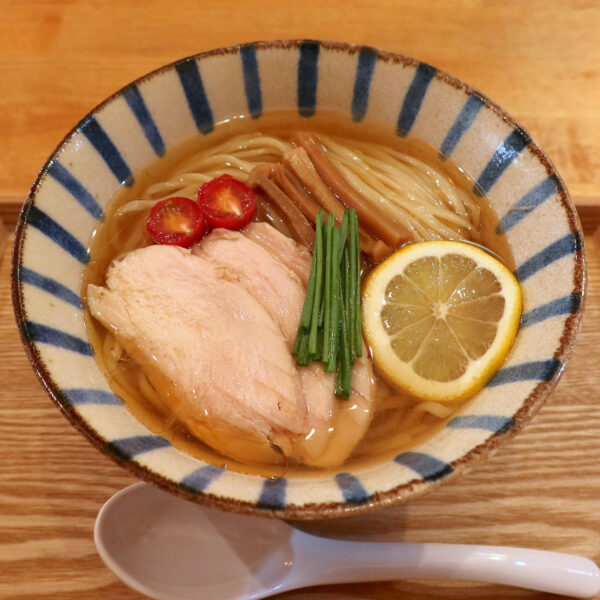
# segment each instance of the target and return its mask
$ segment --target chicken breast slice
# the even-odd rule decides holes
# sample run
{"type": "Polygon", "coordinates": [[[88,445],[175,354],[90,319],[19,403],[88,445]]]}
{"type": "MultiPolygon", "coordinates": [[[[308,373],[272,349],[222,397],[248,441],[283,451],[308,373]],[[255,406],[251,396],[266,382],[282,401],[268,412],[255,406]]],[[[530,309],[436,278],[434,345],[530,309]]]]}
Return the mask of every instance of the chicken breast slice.
{"type": "Polygon", "coordinates": [[[193,254],[200,257],[214,265],[226,269],[237,282],[262,305],[279,327],[287,342],[290,350],[293,346],[302,312],[306,289],[299,277],[279,259],[261,245],[239,232],[216,228],[191,250],[193,254]]]}
{"type": "MultiPolygon", "coordinates": [[[[344,463],[365,434],[372,420],[374,411],[375,385],[371,361],[366,358],[366,348],[363,343],[363,357],[355,359],[352,375],[351,393],[349,399],[343,399],[332,396],[329,407],[330,415],[327,427],[313,429],[309,435],[304,438],[289,438],[292,448],[285,448],[286,441],[277,434],[273,435],[273,442],[277,444],[287,453],[293,455],[298,462],[318,467],[333,467],[344,463]]],[[[314,408],[309,399],[308,404],[309,411],[314,408]]]]}
{"type": "MultiPolygon", "coordinates": [[[[240,437],[268,446],[270,437],[274,432],[287,435],[306,435],[307,409],[299,375],[281,331],[261,305],[223,269],[193,255],[187,250],[169,246],[152,246],[131,252],[112,266],[107,274],[106,287],[88,286],[87,297],[91,314],[113,331],[125,349],[144,369],[150,381],[175,414],[192,432],[223,453],[232,456],[228,437],[240,437]]],[[[246,461],[248,456],[243,453],[235,457],[246,461]]]]}
{"type": "MultiPolygon", "coordinates": [[[[296,272],[307,282],[311,263],[306,264],[306,250],[266,223],[253,223],[242,233],[218,229],[208,235],[193,249],[193,253],[232,272],[239,281],[265,308],[282,330],[291,351],[301,317],[306,289],[296,272]],[[294,273],[287,265],[298,267],[294,273]],[[247,235],[250,229],[254,235],[247,235]]],[[[334,396],[335,374],[325,372],[321,362],[317,361],[299,369],[308,412],[307,425],[309,429],[305,438],[290,437],[276,433],[271,438],[287,455],[302,463],[317,466],[331,466],[343,463],[366,432],[372,418],[372,405],[375,389],[371,362],[366,358],[356,359],[353,369],[351,396],[346,400],[334,396]]],[[[365,347],[362,356],[367,356],[365,347]]]]}
{"type": "Polygon", "coordinates": [[[261,222],[251,222],[241,231],[244,235],[263,247],[284,264],[298,276],[305,288],[307,285],[310,273],[312,260],[312,255],[308,250],[267,223],[261,222]]]}
{"type": "Polygon", "coordinates": [[[283,458],[270,444],[274,444],[290,459],[313,466],[333,466],[345,462],[370,425],[375,390],[370,360],[356,359],[353,371],[351,397],[347,400],[334,397],[334,374],[325,373],[321,362],[312,362],[306,367],[296,367],[291,352],[303,306],[306,282],[310,271],[310,253],[266,223],[253,223],[242,233],[216,229],[192,251],[158,245],[132,252],[109,270],[106,288],[88,286],[88,302],[93,315],[113,329],[128,353],[141,364],[160,395],[192,433],[222,453],[244,462],[281,463],[283,458]]]}

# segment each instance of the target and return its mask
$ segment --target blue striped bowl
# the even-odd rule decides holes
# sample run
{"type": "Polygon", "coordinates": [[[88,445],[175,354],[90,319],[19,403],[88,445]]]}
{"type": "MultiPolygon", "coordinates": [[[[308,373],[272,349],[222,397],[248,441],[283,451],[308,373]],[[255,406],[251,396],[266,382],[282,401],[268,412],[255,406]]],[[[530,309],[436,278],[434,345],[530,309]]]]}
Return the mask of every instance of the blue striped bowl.
{"type": "Polygon", "coordinates": [[[518,123],[489,99],[444,72],[409,58],[364,47],[312,41],[278,41],[225,48],[187,58],[160,69],[123,88],[87,115],[65,138],[42,169],[23,208],[14,250],[13,287],[15,311],[26,352],[45,388],[67,418],[99,448],[140,477],[187,498],[230,510],[289,518],[340,516],[403,500],[461,472],[514,434],[539,408],[559,378],[579,329],[585,278],[583,243],[578,217],[561,180],[547,157],[518,123]],[[120,187],[132,185],[134,173],[192,135],[208,135],[216,123],[240,114],[257,119],[273,109],[294,109],[308,120],[318,111],[336,109],[356,121],[371,117],[394,126],[398,136],[417,136],[450,158],[476,182],[475,192],[487,194],[511,243],[524,296],[524,314],[518,338],[506,364],[487,385],[439,434],[411,451],[371,466],[309,476],[269,479],[232,472],[206,464],[175,449],[168,440],[149,431],[131,415],[111,391],[96,364],[83,321],[80,297],[81,274],[89,258],[86,248],[92,231],[103,217],[104,208],[120,187]]]}

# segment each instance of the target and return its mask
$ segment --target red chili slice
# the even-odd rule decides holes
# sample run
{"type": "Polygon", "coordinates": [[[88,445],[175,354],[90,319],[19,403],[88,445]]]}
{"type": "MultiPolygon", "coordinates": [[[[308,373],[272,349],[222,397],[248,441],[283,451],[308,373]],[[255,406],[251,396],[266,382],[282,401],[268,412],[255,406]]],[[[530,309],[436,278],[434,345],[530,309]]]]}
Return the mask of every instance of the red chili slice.
{"type": "Polygon", "coordinates": [[[229,175],[225,174],[206,183],[198,191],[198,203],[207,222],[213,227],[218,227],[236,230],[243,228],[251,219],[255,211],[256,205],[256,198],[254,192],[243,183],[229,175]]]}
{"type": "Polygon", "coordinates": [[[152,209],[146,223],[146,227],[153,240],[159,244],[174,245],[185,247],[190,247],[201,238],[205,230],[204,218],[199,206],[195,201],[184,197],[173,197],[157,202],[152,209]]]}

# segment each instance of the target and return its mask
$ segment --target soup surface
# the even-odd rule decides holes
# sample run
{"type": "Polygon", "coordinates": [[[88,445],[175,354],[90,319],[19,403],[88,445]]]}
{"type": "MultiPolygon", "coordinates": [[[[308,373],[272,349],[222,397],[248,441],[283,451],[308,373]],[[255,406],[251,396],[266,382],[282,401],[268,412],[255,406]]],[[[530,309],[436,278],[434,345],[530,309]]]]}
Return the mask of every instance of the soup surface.
{"type": "MultiPolygon", "coordinates": [[[[85,301],[89,284],[104,286],[109,265],[131,251],[154,244],[144,228],[151,206],[160,199],[171,196],[195,198],[198,187],[215,176],[228,172],[243,181],[248,181],[249,170],[261,163],[277,163],[283,152],[292,147],[295,133],[305,130],[324,143],[336,164],[355,188],[364,185],[377,197],[378,191],[392,185],[386,178],[386,157],[381,152],[401,153],[407,157],[397,171],[390,171],[389,178],[407,179],[405,185],[407,202],[419,203],[419,195],[429,197],[434,216],[429,215],[426,208],[409,209],[417,216],[404,218],[395,206],[382,206],[389,211],[390,221],[411,229],[416,242],[425,239],[466,239],[482,245],[497,255],[512,270],[513,260],[506,239],[495,233],[497,220],[486,199],[472,194],[473,184],[450,160],[441,160],[436,151],[417,140],[397,137],[391,128],[372,122],[354,123],[341,115],[333,113],[319,114],[308,120],[291,113],[272,113],[255,120],[240,118],[219,124],[210,135],[195,137],[135,175],[135,185],[119,192],[107,207],[103,224],[93,233],[90,243],[91,260],[84,274],[82,293],[85,301]],[[449,210],[435,195],[447,192],[450,196],[451,218],[435,218],[435,212],[449,210]],[[253,143],[251,138],[259,133],[269,139],[266,143],[253,143]],[[470,218],[466,226],[459,215],[461,211],[470,218]],[[233,152],[227,146],[236,139],[233,152]]],[[[312,472],[313,468],[287,461],[281,456],[273,461],[245,463],[222,455],[190,433],[186,423],[176,417],[148,379],[142,368],[125,353],[113,334],[86,310],[86,323],[97,360],[111,387],[134,416],[154,433],[162,435],[184,452],[215,465],[242,472],[271,476],[280,476],[291,471],[299,474],[312,472]]],[[[369,428],[348,459],[352,464],[363,463],[408,450],[432,436],[462,406],[422,402],[399,393],[374,373],[375,394],[369,428]]],[[[285,234],[290,233],[285,220],[276,210],[270,210],[268,199],[261,199],[254,218],[268,222],[285,234]]],[[[363,256],[363,279],[377,261],[363,256]]]]}

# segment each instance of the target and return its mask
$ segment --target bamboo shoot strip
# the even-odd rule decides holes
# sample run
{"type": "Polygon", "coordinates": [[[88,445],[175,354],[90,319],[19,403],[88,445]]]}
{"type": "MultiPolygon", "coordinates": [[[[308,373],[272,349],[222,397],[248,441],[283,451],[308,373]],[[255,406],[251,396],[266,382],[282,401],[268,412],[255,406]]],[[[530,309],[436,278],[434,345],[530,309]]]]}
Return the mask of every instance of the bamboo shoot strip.
{"type": "Polygon", "coordinates": [[[314,246],[314,232],[309,221],[294,201],[285,193],[270,179],[272,168],[265,164],[256,166],[251,172],[248,181],[248,187],[260,189],[278,214],[282,217],[294,239],[312,250],[314,246]]]}
{"type": "MultiPolygon", "coordinates": [[[[320,324],[320,315],[323,293],[324,282],[323,255],[323,227],[324,211],[320,210],[316,216],[316,226],[315,243],[312,269],[315,269],[314,292],[311,309],[310,333],[309,342],[309,354],[313,359],[321,357],[318,351],[318,331],[320,324]]],[[[313,274],[311,269],[311,276],[313,274]]]]}
{"type": "Polygon", "coordinates": [[[403,242],[412,239],[412,235],[410,231],[400,224],[391,222],[378,206],[371,203],[363,195],[350,185],[344,176],[329,159],[323,146],[307,133],[297,133],[294,141],[300,146],[291,152],[295,153],[291,160],[300,164],[296,168],[310,172],[314,170],[345,207],[355,209],[360,215],[362,224],[371,234],[380,239],[392,248],[396,248],[403,242]],[[305,151],[307,159],[304,154],[300,153],[300,148],[305,151]],[[310,168],[304,164],[310,161],[310,168]]]}
{"type": "Polygon", "coordinates": [[[271,178],[288,197],[292,200],[307,219],[314,223],[315,221],[315,216],[322,207],[314,200],[302,189],[296,186],[280,163],[276,163],[272,168],[271,178]]]}
{"type": "MultiPolygon", "coordinates": [[[[272,176],[284,192],[297,203],[301,211],[314,222],[314,216],[318,210],[315,205],[334,213],[338,222],[342,222],[345,207],[329,189],[320,177],[310,160],[304,148],[298,147],[285,153],[283,162],[286,168],[285,171],[280,163],[272,167],[272,176]],[[296,178],[296,184],[291,181],[290,177],[296,178]],[[297,184],[301,185],[304,189],[300,190],[297,184]]],[[[377,240],[361,227],[359,231],[361,249],[368,254],[376,253],[373,257],[377,262],[390,253],[392,249],[381,240],[377,240]]]]}
{"type": "Polygon", "coordinates": [[[317,172],[305,149],[300,146],[286,152],[283,156],[283,165],[291,170],[300,183],[310,192],[310,196],[316,200],[320,205],[328,211],[334,213],[336,220],[341,223],[344,214],[345,208],[338,198],[330,191],[317,172]]]}

